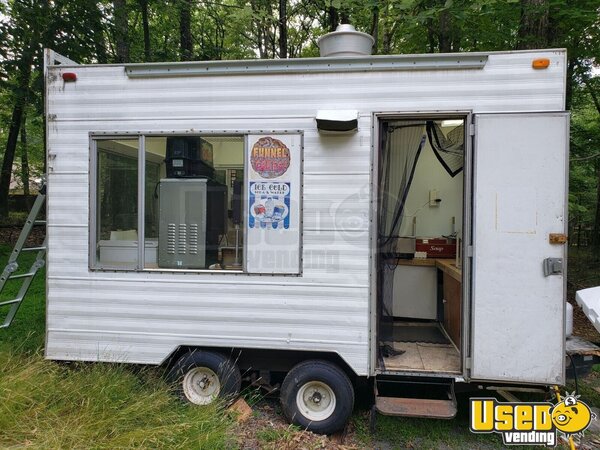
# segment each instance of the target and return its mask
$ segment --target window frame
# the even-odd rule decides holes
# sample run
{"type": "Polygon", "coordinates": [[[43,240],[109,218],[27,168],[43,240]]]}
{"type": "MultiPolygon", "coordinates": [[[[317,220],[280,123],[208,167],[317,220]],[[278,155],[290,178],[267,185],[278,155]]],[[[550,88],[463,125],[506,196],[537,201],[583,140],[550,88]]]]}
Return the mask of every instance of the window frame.
{"type": "Polygon", "coordinates": [[[300,136],[300,176],[301,182],[299,212],[299,243],[300,269],[299,273],[277,274],[277,276],[301,276],[303,264],[303,216],[302,212],[304,173],[304,131],[299,129],[289,130],[266,130],[262,129],[236,130],[210,130],[206,131],[185,129],[187,130],[149,131],[89,132],[89,192],[88,225],[89,244],[88,255],[88,267],[90,271],[103,272],[188,273],[243,275],[276,276],[272,274],[251,273],[247,271],[247,214],[249,197],[246,192],[249,169],[248,164],[248,135],[259,134],[272,134],[276,135],[296,134],[300,136]],[[243,241],[242,252],[242,266],[240,270],[222,269],[195,269],[145,268],[145,162],[145,141],[147,137],[186,136],[239,137],[243,143],[244,173],[244,188],[242,222],[243,241]],[[138,253],[137,264],[129,267],[103,265],[99,263],[97,255],[97,221],[99,205],[97,201],[97,184],[98,168],[97,141],[116,139],[131,139],[138,138],[138,196],[137,200],[138,210],[138,234],[137,249],[138,253]]]}

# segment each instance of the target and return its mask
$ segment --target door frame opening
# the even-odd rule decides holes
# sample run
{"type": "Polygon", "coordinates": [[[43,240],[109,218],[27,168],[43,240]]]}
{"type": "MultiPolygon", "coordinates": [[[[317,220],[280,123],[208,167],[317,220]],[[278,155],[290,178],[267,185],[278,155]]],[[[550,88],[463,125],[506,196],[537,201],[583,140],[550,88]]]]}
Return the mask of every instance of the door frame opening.
{"type": "MultiPolygon", "coordinates": [[[[471,348],[470,328],[471,282],[472,223],[473,187],[473,132],[471,111],[443,111],[410,113],[402,112],[384,112],[374,113],[372,117],[372,142],[371,187],[372,197],[370,241],[371,248],[370,287],[370,365],[372,375],[387,374],[414,376],[454,377],[468,380],[471,348]],[[379,325],[381,320],[378,303],[380,294],[379,287],[380,280],[379,267],[379,243],[378,234],[380,205],[379,200],[379,176],[381,167],[380,154],[382,142],[381,135],[382,123],[402,120],[464,120],[464,148],[462,210],[462,244],[459,250],[462,256],[462,265],[460,289],[461,299],[460,343],[456,343],[459,350],[460,369],[453,372],[387,369],[381,363],[379,325]]],[[[442,289],[439,281],[435,289],[442,289]]],[[[439,280],[442,272],[437,270],[439,280]]],[[[439,311],[436,320],[440,317],[439,311]]]]}

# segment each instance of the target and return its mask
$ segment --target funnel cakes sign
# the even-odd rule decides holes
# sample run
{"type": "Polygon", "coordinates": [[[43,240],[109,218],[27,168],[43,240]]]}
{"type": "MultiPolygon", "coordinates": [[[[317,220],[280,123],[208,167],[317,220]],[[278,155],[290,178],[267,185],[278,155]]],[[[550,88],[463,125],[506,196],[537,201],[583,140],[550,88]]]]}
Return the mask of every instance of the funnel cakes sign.
{"type": "Polygon", "coordinates": [[[281,140],[270,137],[263,137],[257,140],[252,147],[250,155],[250,160],[253,170],[264,179],[272,179],[283,175],[288,169],[290,165],[290,150],[281,140]]]}
{"type": "Polygon", "coordinates": [[[291,134],[249,135],[247,139],[247,155],[248,177],[246,184],[246,191],[248,195],[246,223],[247,235],[247,272],[264,273],[282,273],[295,274],[300,273],[300,219],[301,161],[301,134],[291,134]]]}

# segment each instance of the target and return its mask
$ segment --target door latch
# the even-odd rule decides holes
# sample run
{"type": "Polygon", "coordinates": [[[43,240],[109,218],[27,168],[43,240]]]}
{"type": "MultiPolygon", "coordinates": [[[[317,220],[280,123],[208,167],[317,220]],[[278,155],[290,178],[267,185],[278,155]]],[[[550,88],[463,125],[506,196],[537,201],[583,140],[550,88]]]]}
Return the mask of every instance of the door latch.
{"type": "Polygon", "coordinates": [[[544,274],[546,277],[552,275],[558,275],[563,273],[563,262],[562,258],[546,258],[543,263],[544,274]]]}

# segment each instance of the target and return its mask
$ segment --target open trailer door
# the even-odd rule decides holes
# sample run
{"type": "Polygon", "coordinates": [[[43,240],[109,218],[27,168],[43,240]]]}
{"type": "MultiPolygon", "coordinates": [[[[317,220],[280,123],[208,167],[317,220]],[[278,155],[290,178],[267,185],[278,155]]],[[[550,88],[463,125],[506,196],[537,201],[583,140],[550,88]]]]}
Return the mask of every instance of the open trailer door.
{"type": "Polygon", "coordinates": [[[567,167],[569,124],[568,113],[497,114],[480,114],[475,116],[474,162],[473,248],[471,324],[471,379],[529,383],[556,384],[564,381],[564,298],[566,277],[564,269],[565,243],[554,243],[563,239],[567,224],[567,167]]]}

